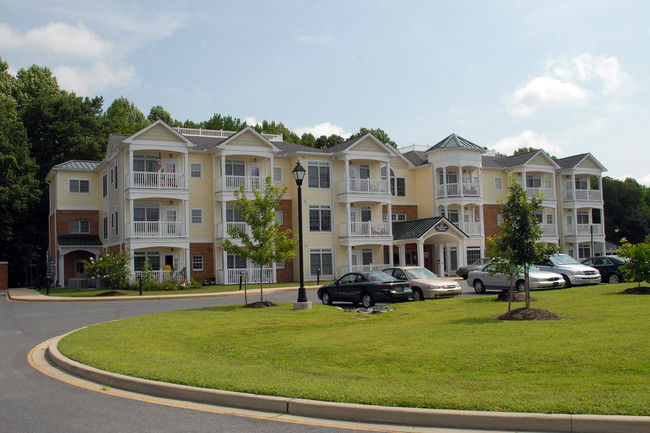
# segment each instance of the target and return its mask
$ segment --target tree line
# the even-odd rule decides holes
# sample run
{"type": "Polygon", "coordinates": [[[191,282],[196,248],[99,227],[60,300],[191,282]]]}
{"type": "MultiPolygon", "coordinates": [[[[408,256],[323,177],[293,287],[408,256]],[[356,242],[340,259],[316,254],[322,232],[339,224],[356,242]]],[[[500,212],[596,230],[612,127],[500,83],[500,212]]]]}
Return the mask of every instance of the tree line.
{"type": "MultiPolygon", "coordinates": [[[[19,70],[15,76],[9,73],[9,65],[0,57],[0,260],[9,262],[10,286],[39,285],[45,273],[48,232],[49,200],[46,176],[53,166],[69,160],[101,160],[104,156],[109,133],[131,134],[160,119],[172,126],[238,131],[250,125],[236,116],[215,114],[209,119],[201,122],[176,120],[160,105],[152,107],[147,116],[125,97],[116,98],[106,110],[102,96],[80,96],[60,88],[50,68],[34,65],[19,70]]],[[[605,219],[608,240],[617,240],[625,236],[631,242],[643,240],[650,231],[650,191],[631,178],[624,181],[606,178],[603,184],[605,200],[605,219]]],[[[251,126],[260,133],[283,134],[284,141],[319,148],[327,148],[343,142],[344,138],[335,134],[317,137],[309,133],[299,136],[280,122],[266,120],[259,124],[251,126]]],[[[398,147],[383,129],[362,127],[351,139],[370,132],[382,142],[398,147]]]]}

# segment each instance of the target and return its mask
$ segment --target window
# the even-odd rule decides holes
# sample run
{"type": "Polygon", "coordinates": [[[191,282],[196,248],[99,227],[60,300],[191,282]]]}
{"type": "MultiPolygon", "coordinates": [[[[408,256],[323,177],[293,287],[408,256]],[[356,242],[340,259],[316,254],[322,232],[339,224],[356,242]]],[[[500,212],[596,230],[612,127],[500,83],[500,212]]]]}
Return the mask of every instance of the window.
{"type": "Polygon", "coordinates": [[[158,165],[159,157],[152,155],[134,155],[133,160],[133,172],[154,172],[158,171],[158,165]]]}
{"type": "Polygon", "coordinates": [[[449,209],[448,212],[447,218],[453,223],[457,225],[459,222],[459,214],[458,209],[449,209]]]}
{"type": "Polygon", "coordinates": [[[105,173],[102,178],[102,197],[106,197],[107,195],[107,176],[105,173]]]}
{"type": "Polygon", "coordinates": [[[108,215],[106,214],[104,214],[103,219],[103,238],[106,239],[108,238],[108,215]]]}
{"type": "Polygon", "coordinates": [[[190,178],[193,179],[202,179],[202,164],[200,163],[191,163],[190,166],[190,178]]]}
{"type": "MultiPolygon", "coordinates": [[[[393,213],[391,216],[392,221],[406,221],[407,219],[407,215],[402,213],[400,214],[393,213]]],[[[383,215],[382,213],[382,221],[387,223],[388,219],[388,214],[384,213],[383,215]]]]}
{"type": "Polygon", "coordinates": [[[553,225],[554,223],[553,218],[553,214],[547,214],[546,217],[546,224],[549,225],[553,225]]]}
{"type": "Polygon", "coordinates": [[[156,222],[160,220],[160,214],[159,207],[158,203],[136,203],[134,206],[134,222],[156,222]]]}
{"type": "Polygon", "coordinates": [[[273,167],[273,181],[277,183],[281,183],[282,181],[282,168],[280,167],[273,167]]]}
{"type": "Polygon", "coordinates": [[[241,256],[232,254],[229,253],[227,257],[227,269],[246,269],[247,267],[247,262],[245,258],[241,256]]]}
{"type": "Polygon", "coordinates": [[[284,269],[285,265],[285,262],[283,261],[279,261],[281,262],[275,262],[276,268],[277,269],[284,269]]]}
{"type": "Polygon", "coordinates": [[[117,164],[114,168],[115,176],[115,181],[114,185],[115,189],[118,189],[118,169],[117,164]]]}
{"type": "Polygon", "coordinates": [[[500,214],[497,214],[497,224],[501,225],[502,224],[504,223],[504,217],[502,213],[498,213],[500,214]]]}
{"type": "Polygon", "coordinates": [[[309,253],[310,261],[310,276],[316,276],[320,268],[320,276],[329,276],[333,275],[333,270],[332,249],[311,249],[309,253]]]}
{"type": "MultiPolygon", "coordinates": [[[[396,177],[392,168],[391,167],[390,174],[390,178],[389,180],[391,195],[395,196],[406,197],[406,179],[403,177],[396,177]]],[[[383,180],[388,180],[387,175],[386,177],[387,167],[383,166],[380,171],[382,181],[383,180]]]]}
{"type": "Polygon", "coordinates": [[[90,193],[90,181],[81,179],[69,179],[69,193],[90,193]]]}
{"type": "Polygon", "coordinates": [[[552,189],[552,180],[550,179],[545,179],[544,182],[544,188],[547,189],[552,189]]]}
{"type": "Polygon", "coordinates": [[[191,209],[191,224],[194,225],[203,225],[203,209],[198,208],[200,209],[191,209]]]}
{"type": "Polygon", "coordinates": [[[85,274],[85,268],[84,261],[82,260],[75,260],[74,263],[75,274],[79,275],[80,274],[85,274]]]}
{"type": "Polygon", "coordinates": [[[543,212],[540,210],[538,210],[533,212],[533,216],[538,220],[536,221],[540,224],[543,224],[543,212]]]}
{"type": "Polygon", "coordinates": [[[151,265],[153,271],[160,270],[160,256],[159,252],[135,252],[133,256],[134,260],[134,271],[142,271],[147,260],[148,260],[151,265]]]}
{"type": "Polygon", "coordinates": [[[71,220],[69,229],[71,234],[89,234],[90,232],[90,221],[88,220],[71,220]]]}
{"type": "Polygon", "coordinates": [[[362,252],[362,265],[372,265],[373,263],[373,256],[372,249],[363,249],[362,252]]]}
{"type": "Polygon", "coordinates": [[[529,188],[540,188],[541,186],[541,177],[538,175],[527,175],[526,178],[526,186],[529,188]]]}
{"type": "Polygon", "coordinates": [[[118,236],[119,234],[119,225],[118,212],[116,209],[115,214],[115,236],[118,236]]]}
{"type": "Polygon", "coordinates": [[[283,211],[281,210],[277,210],[276,213],[276,219],[278,223],[280,226],[284,225],[283,211]]]}
{"type": "Polygon", "coordinates": [[[500,177],[496,177],[494,180],[495,190],[497,190],[499,191],[503,189],[502,182],[502,178],[500,177]]]}
{"type": "Polygon", "coordinates": [[[203,269],[203,256],[201,255],[196,255],[192,256],[192,270],[195,271],[202,271],[203,269]]]}
{"type": "Polygon", "coordinates": [[[586,243],[587,244],[580,244],[578,247],[578,251],[579,259],[582,259],[587,258],[591,256],[591,253],[590,244],[586,243]]]}
{"type": "Polygon", "coordinates": [[[367,164],[360,164],[359,167],[359,178],[362,179],[370,179],[370,166],[367,164]]]}
{"type": "Polygon", "coordinates": [[[329,163],[325,162],[308,162],[308,168],[307,166],[308,176],[308,186],[311,188],[317,188],[330,189],[330,168],[329,163]]]}
{"type": "Polygon", "coordinates": [[[467,247],[467,263],[469,264],[473,263],[481,258],[481,251],[480,246],[469,246],[471,247],[467,247]]]}
{"type": "Polygon", "coordinates": [[[578,211],[576,217],[577,215],[577,224],[580,225],[586,225],[590,223],[589,218],[589,212],[587,211],[578,211]]]}
{"type": "Polygon", "coordinates": [[[575,189],[580,190],[587,190],[588,188],[588,179],[585,177],[577,177],[575,180],[575,189]]]}
{"type": "Polygon", "coordinates": [[[226,176],[245,176],[245,162],[240,160],[226,160],[225,164],[226,176]]]}
{"type": "Polygon", "coordinates": [[[309,231],[314,232],[331,232],[331,207],[328,205],[309,205],[309,231]]]}

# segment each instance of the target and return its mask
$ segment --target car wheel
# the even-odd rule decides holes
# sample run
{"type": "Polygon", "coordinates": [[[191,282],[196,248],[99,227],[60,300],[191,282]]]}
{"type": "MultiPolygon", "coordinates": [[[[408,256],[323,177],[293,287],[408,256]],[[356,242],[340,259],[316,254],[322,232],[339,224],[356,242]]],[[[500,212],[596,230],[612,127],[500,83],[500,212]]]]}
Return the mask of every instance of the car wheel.
{"type": "Polygon", "coordinates": [[[614,273],[613,273],[609,275],[608,279],[608,283],[611,284],[617,284],[621,282],[621,279],[619,275],[614,273]]]}
{"type": "Polygon", "coordinates": [[[566,275],[562,275],[564,280],[565,280],[565,288],[570,288],[572,285],[570,280],[566,275]]]}
{"type": "Polygon", "coordinates": [[[413,292],[413,301],[423,301],[424,299],[422,291],[419,289],[414,289],[413,292]]]}
{"type": "Polygon", "coordinates": [[[526,286],[525,281],[521,280],[517,282],[516,286],[516,290],[519,292],[525,292],[526,288],[526,286]]]}
{"type": "Polygon", "coordinates": [[[374,299],[371,294],[367,293],[363,293],[361,299],[361,303],[364,308],[368,308],[372,307],[375,303],[374,299]]]}
{"type": "Polygon", "coordinates": [[[486,289],[485,285],[483,284],[481,280],[475,280],[473,284],[474,289],[476,293],[485,293],[486,289]]]}
{"type": "Polygon", "coordinates": [[[332,305],[332,299],[330,293],[327,291],[323,291],[321,299],[323,304],[326,305],[332,305]]]}

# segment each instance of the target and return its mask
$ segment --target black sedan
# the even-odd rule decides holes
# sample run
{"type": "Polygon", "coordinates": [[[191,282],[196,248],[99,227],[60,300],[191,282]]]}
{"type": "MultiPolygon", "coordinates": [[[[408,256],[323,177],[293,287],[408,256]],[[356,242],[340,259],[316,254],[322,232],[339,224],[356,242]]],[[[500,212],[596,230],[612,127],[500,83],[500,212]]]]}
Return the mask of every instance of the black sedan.
{"type": "Polygon", "coordinates": [[[408,282],[399,280],[381,271],[361,271],[348,273],[344,275],[333,283],[321,287],[317,293],[319,299],[326,305],[330,305],[335,301],[351,302],[354,304],[361,303],[365,309],[371,307],[378,301],[386,301],[391,302],[406,301],[412,298],[413,293],[408,282]]]}
{"type": "Polygon", "coordinates": [[[606,255],[604,256],[598,256],[589,258],[582,261],[583,264],[597,269],[601,275],[601,283],[617,284],[623,281],[621,267],[626,262],[618,256],[606,255]]]}

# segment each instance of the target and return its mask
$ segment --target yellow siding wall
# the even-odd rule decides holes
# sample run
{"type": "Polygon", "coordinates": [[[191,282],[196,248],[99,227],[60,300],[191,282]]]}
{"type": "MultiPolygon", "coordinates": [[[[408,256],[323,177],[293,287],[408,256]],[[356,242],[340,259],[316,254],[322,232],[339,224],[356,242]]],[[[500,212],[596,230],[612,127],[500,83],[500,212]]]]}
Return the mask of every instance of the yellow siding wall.
{"type": "Polygon", "coordinates": [[[57,181],[59,200],[57,204],[58,208],[63,209],[81,209],[98,208],[99,200],[101,196],[101,181],[98,180],[98,174],[94,172],[79,171],[75,172],[60,170],[57,175],[57,181]],[[90,180],[90,193],[69,193],[69,179],[90,180]]]}
{"type": "Polygon", "coordinates": [[[157,141],[174,142],[181,143],[184,141],[168,129],[162,125],[160,125],[145,132],[137,137],[136,140],[157,141]]]}
{"type": "Polygon", "coordinates": [[[508,186],[507,181],[507,173],[503,170],[493,169],[482,169],[482,178],[481,180],[482,184],[483,198],[485,203],[495,203],[499,199],[505,199],[507,195],[507,190],[508,186]],[[495,189],[495,178],[501,178],[502,189],[500,191],[495,189]]]}
{"type": "MultiPolygon", "coordinates": [[[[186,178],[191,192],[189,196],[189,208],[190,208],[188,225],[190,236],[195,239],[214,239],[214,199],[213,190],[214,178],[212,156],[208,154],[189,153],[189,163],[202,163],[202,179],[191,179],[190,173],[187,173],[186,178]],[[203,209],[203,225],[191,225],[191,209],[203,209]]],[[[191,172],[191,165],[187,165],[189,166],[191,172]]]]}

